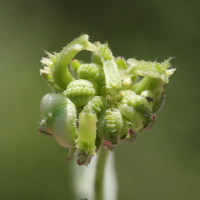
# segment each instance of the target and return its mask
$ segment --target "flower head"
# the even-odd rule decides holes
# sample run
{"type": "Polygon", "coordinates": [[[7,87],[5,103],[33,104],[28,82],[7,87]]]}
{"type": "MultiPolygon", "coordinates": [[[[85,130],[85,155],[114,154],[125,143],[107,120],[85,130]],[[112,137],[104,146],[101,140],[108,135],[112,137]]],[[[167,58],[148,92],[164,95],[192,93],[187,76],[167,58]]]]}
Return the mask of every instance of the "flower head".
{"type": "Polygon", "coordinates": [[[107,149],[112,151],[120,142],[132,142],[136,139],[138,131],[144,131],[152,128],[156,120],[156,113],[162,105],[165,97],[164,92],[164,86],[169,80],[170,75],[174,73],[175,69],[170,68],[170,58],[161,63],[155,62],[139,61],[135,59],[128,59],[127,61],[121,57],[115,58],[107,44],[101,44],[100,42],[90,43],[87,35],[82,35],[68,45],[59,53],[47,53],[48,58],[42,58],[41,63],[45,66],[40,71],[49,85],[55,91],[44,96],[41,102],[41,111],[42,119],[40,124],[39,131],[48,135],[52,135],[56,139],[60,145],[70,149],[68,159],[77,153],[77,163],[80,165],[88,165],[95,154],[98,153],[99,148],[107,149]],[[92,59],[91,63],[85,63],[74,59],[75,55],[81,50],[88,50],[92,52],[92,59]]]}

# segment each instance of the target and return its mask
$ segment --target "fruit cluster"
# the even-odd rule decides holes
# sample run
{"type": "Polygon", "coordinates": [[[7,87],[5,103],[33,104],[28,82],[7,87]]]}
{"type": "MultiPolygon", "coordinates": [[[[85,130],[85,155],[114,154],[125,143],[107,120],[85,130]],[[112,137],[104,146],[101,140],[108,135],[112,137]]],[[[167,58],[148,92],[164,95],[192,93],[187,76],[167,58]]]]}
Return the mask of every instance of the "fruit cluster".
{"type": "Polygon", "coordinates": [[[62,147],[70,148],[68,159],[77,153],[77,163],[80,165],[88,165],[92,157],[97,153],[99,148],[107,149],[112,151],[120,142],[133,142],[137,136],[136,132],[140,131],[149,130],[153,125],[156,119],[156,113],[162,105],[165,97],[164,92],[164,87],[175,70],[170,68],[170,58],[162,63],[154,62],[139,61],[135,59],[128,59],[127,61],[121,57],[115,58],[112,53],[107,44],[103,44],[96,42],[93,44],[88,41],[88,35],[82,35],[63,48],[62,52],[53,54],[46,52],[49,58],[42,58],[41,62],[45,66],[40,71],[50,87],[52,88],[53,92],[46,95],[42,98],[41,105],[41,119],[40,126],[38,130],[43,133],[54,137],[62,147]],[[82,50],[87,50],[92,52],[91,63],[87,63],[74,59],[75,55],[82,50]]]}

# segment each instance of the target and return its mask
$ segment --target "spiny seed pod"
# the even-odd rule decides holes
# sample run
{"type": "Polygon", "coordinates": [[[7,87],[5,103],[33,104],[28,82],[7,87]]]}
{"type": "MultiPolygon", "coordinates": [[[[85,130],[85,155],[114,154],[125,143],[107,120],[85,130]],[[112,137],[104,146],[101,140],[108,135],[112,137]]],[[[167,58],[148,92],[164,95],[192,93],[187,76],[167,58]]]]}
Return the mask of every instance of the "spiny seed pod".
{"type": "Polygon", "coordinates": [[[42,118],[41,123],[39,129],[40,132],[52,135],[58,142],[61,146],[68,148],[72,148],[75,147],[75,139],[77,138],[76,119],[76,108],[74,104],[67,98],[62,94],[58,93],[49,93],[42,98],[40,109],[41,109],[41,116],[42,118]]]}
{"type": "Polygon", "coordinates": [[[93,98],[96,92],[94,88],[93,87],[92,83],[86,80],[79,79],[81,80],[76,80],[70,83],[67,88],[63,93],[63,94],[71,100],[77,107],[86,105],[91,98],[93,98]]]}

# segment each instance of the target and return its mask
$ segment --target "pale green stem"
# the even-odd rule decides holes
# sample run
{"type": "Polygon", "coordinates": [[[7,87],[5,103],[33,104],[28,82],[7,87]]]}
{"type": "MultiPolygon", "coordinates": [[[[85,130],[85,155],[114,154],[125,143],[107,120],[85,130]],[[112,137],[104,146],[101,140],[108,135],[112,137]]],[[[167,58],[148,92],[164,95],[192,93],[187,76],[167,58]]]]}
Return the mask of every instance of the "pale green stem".
{"type": "Polygon", "coordinates": [[[94,184],[95,188],[95,200],[103,200],[104,196],[103,198],[104,194],[103,191],[104,175],[106,163],[109,153],[109,151],[108,150],[100,149],[98,154],[98,158],[96,166],[95,175],[95,180],[94,184]]]}

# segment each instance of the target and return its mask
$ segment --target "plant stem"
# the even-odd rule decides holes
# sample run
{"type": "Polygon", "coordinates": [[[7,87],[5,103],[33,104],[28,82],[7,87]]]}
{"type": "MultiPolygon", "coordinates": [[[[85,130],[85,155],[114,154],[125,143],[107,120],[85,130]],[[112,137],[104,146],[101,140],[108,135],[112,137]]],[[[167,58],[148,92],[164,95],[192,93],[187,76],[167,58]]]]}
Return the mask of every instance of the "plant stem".
{"type": "Polygon", "coordinates": [[[108,150],[100,149],[99,151],[98,158],[96,166],[95,177],[95,200],[103,200],[103,188],[104,176],[104,172],[106,164],[107,159],[109,154],[109,151],[108,150]]]}

